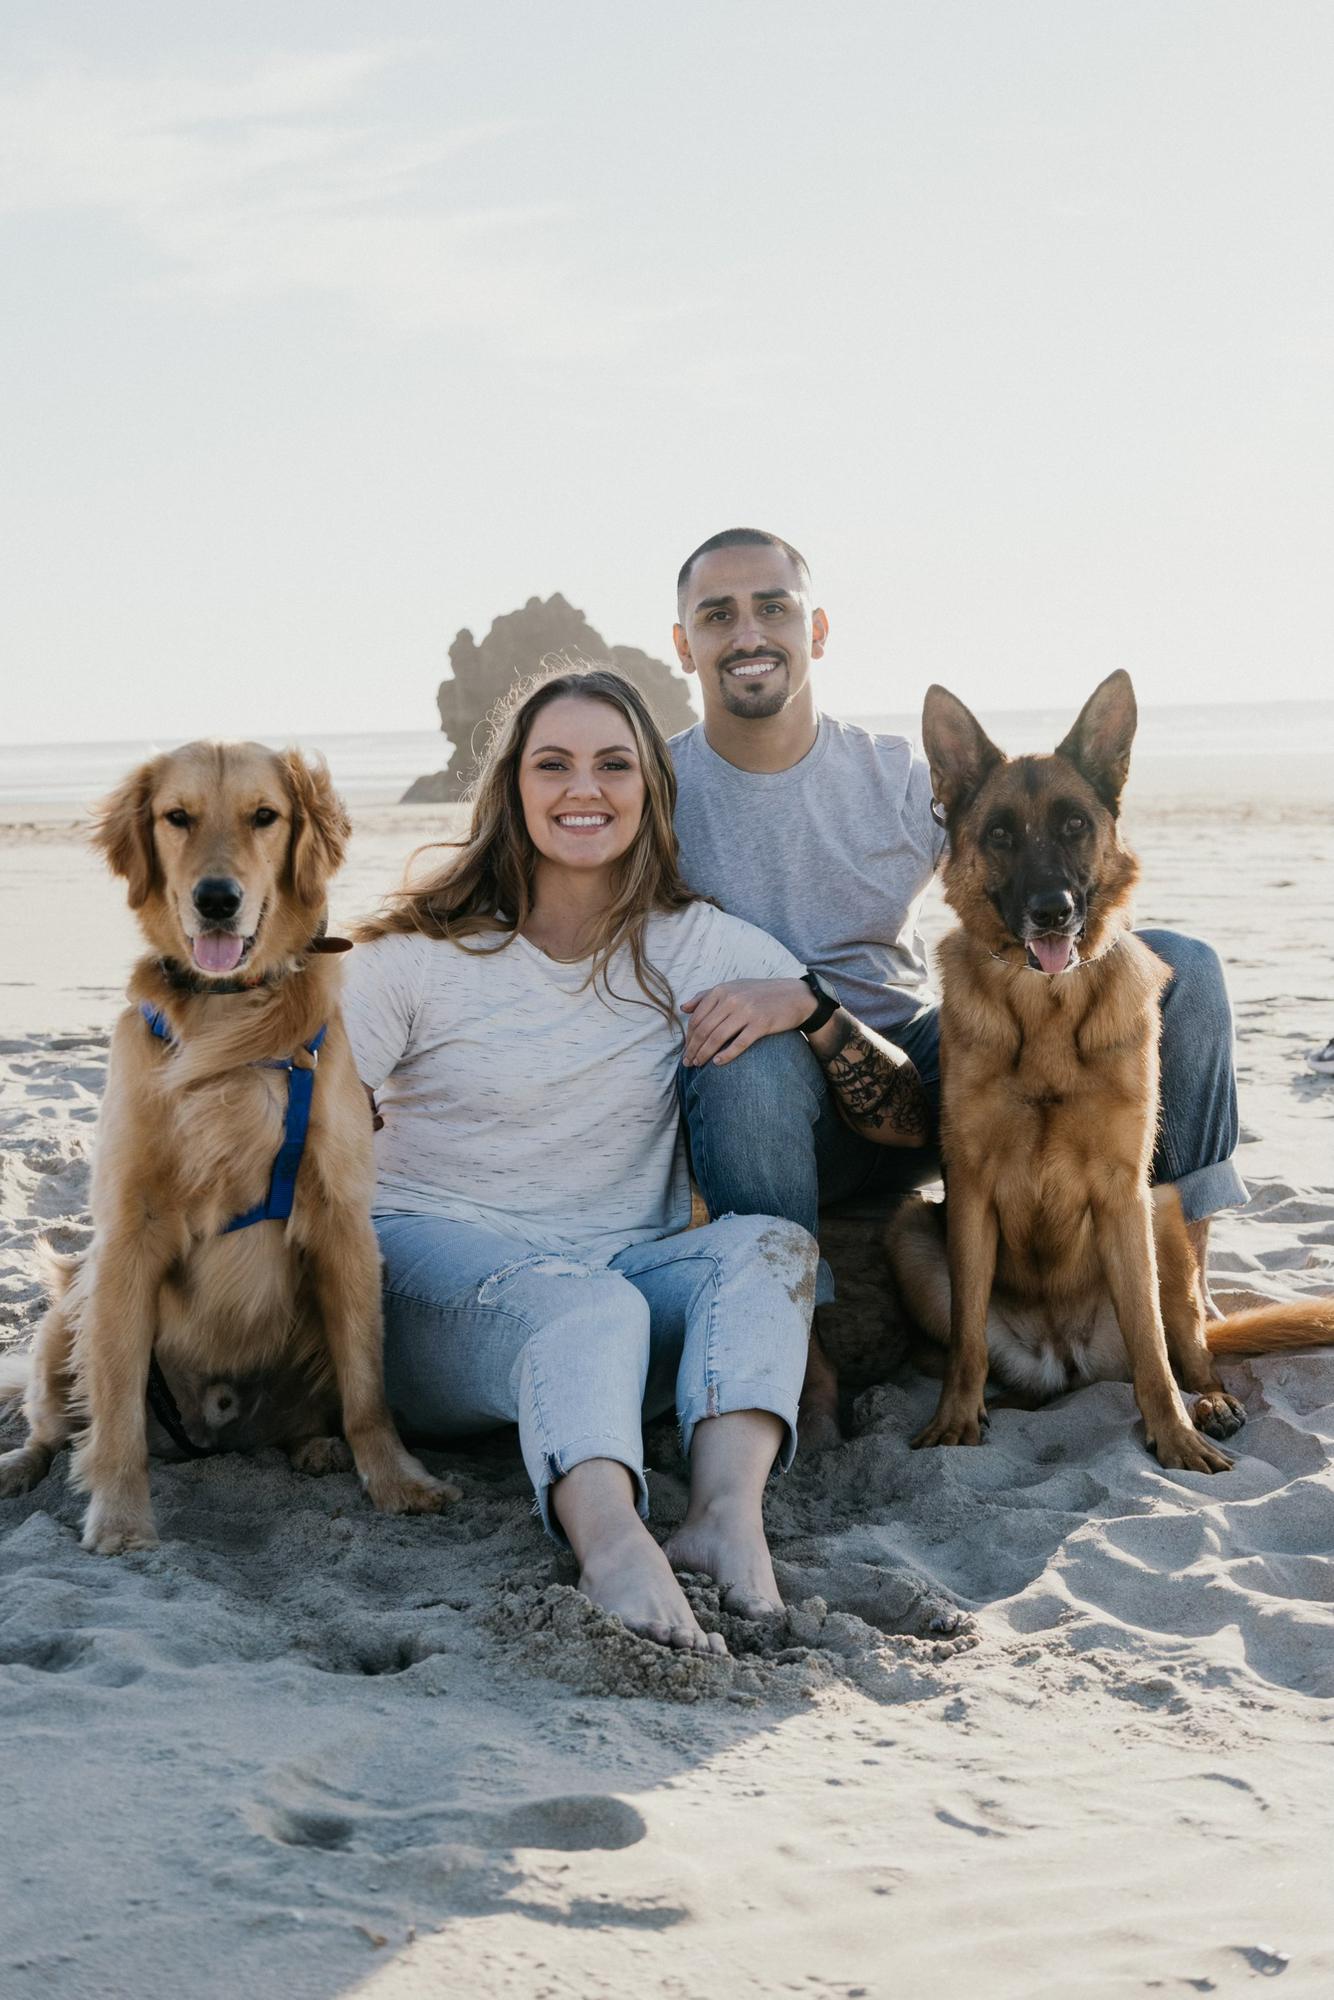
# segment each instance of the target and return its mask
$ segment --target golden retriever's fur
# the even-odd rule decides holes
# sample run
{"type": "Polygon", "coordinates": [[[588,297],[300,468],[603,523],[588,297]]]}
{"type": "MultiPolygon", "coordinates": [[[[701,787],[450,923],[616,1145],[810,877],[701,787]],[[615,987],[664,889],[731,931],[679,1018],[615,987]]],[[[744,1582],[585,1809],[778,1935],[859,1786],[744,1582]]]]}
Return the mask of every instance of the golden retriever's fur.
{"type": "Polygon", "coordinates": [[[1206,1322],[1201,1277],[1174,1189],[1148,1186],[1157,1108],[1159,995],[1170,974],[1127,926],[1137,865],[1119,836],[1118,809],[1136,723],[1130,679],[1122,672],[1102,683],[1055,754],[1007,760],[964,706],[940,687],[929,691],[922,726],[936,796],[946,811],[951,842],[944,891],[961,924],[940,947],[942,1117],[948,1204],[908,1201],[891,1219],[888,1248],[902,1298],[919,1329],[947,1350],[939,1409],[917,1445],[978,1444],[984,1427],[987,1374],[1031,1402],[1094,1378],[1131,1378],[1151,1448],[1164,1465],[1222,1472],[1231,1462],[1201,1431],[1224,1438],[1241,1426],[1243,1411],[1218,1380],[1211,1355],[1325,1344],[1334,1338],[1334,1301],[1304,1301],[1206,1322]],[[1040,953],[1059,963],[1069,943],[1077,956],[1053,976],[1035,962],[1040,953]],[[1040,913],[1069,903],[1063,930],[1040,913]],[[1192,1423],[1172,1377],[1194,1398],[1192,1423]]]}
{"type": "Polygon", "coordinates": [[[149,1491],[144,1389],[152,1350],[187,1374],[241,1376],[275,1369],[312,1385],[288,1444],[296,1462],[316,1471],[337,1460],[325,1430],[339,1421],[372,1502],[388,1511],[434,1511],[450,1494],[401,1446],[384,1399],[378,1250],[369,1218],[373,1176],[370,1118],[339,1016],[337,962],[308,948],[323,918],[327,881],[343,857],[349,825],[324,769],[256,745],[195,743],[144,764],[101,807],[94,837],[127,891],[151,951],[137,963],[114,1035],[92,1178],[93,1246],[66,1265],[36,1341],[27,1393],[28,1443],[0,1459],[0,1493],[33,1486],[80,1424],[73,1473],[89,1494],[84,1546],[107,1554],[156,1541],[149,1491]],[[303,1047],[327,1023],[291,1218],[220,1234],[228,1222],[263,1199],[283,1132],[289,1078],[265,1060],[312,1061],[303,1047]],[[241,894],[236,910],[223,918],[200,916],[198,885],[222,879],[241,894]],[[199,969],[219,942],[242,959],[226,981],[199,969]],[[156,1039],[139,1011],[145,1000],[166,1017],[173,1044],[156,1039]]]}

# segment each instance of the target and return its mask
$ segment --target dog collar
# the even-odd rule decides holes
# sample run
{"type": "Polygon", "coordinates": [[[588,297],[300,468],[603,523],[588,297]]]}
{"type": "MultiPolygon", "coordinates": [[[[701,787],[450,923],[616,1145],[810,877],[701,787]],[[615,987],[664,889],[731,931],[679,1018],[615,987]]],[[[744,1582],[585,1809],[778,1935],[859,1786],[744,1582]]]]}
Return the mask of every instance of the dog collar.
{"type": "Polygon", "coordinates": [[[353,949],[352,940],[327,934],[327,918],[322,918],[314,934],[294,961],[255,978],[204,979],[193,968],[167,957],[157,959],[157,969],[168,986],[174,991],[201,994],[230,994],[255,991],[276,986],[300,967],[300,958],[308,954],[337,954],[353,949]]]}

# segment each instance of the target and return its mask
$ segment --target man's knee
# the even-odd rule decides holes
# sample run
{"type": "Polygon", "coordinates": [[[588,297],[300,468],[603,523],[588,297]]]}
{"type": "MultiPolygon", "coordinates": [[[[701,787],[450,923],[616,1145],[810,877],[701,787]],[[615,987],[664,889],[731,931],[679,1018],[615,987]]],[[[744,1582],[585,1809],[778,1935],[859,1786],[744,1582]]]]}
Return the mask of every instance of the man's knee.
{"type": "Polygon", "coordinates": [[[1231,1035],[1232,1016],[1223,964],[1216,950],[1204,940],[1171,931],[1147,930],[1138,935],[1171,970],[1174,977],[1164,997],[1164,1008],[1175,1033],[1188,1026],[1192,1033],[1231,1035]]]}
{"type": "Polygon", "coordinates": [[[819,1064],[804,1037],[793,1031],[763,1037],[733,1061],[723,1064],[712,1062],[696,1068],[681,1069],[682,1091],[688,1106],[732,1116],[789,1122],[796,1116],[812,1124],[823,1102],[824,1084],[819,1064]]]}

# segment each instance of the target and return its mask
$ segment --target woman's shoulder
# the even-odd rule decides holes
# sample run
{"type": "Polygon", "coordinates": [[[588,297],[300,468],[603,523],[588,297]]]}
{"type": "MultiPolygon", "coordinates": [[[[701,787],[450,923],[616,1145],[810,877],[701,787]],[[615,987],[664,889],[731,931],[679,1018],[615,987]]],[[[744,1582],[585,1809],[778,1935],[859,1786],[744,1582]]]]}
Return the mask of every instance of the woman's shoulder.
{"type": "Polygon", "coordinates": [[[738,970],[717,970],[716,978],[744,976],[785,976],[791,955],[769,933],[701,898],[675,912],[654,914],[646,930],[649,953],[656,961],[659,954],[690,965],[719,961],[738,970]]]}

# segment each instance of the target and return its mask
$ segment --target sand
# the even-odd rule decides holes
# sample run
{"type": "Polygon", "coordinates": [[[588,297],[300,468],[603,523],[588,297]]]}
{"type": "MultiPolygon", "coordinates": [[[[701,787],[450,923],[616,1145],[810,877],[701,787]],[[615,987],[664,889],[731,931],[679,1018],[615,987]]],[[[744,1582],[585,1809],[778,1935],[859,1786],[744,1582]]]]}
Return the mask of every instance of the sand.
{"type": "MultiPolygon", "coordinates": [[[[702,1582],[690,1591],[735,1650],[726,1664],[666,1658],[585,1604],[531,1518],[515,1447],[505,1436],[442,1458],[465,1496],[441,1521],[376,1517],[350,1477],[298,1478],[275,1453],[153,1467],[160,1550],[112,1562],[82,1554],[63,1462],[32,1496],[0,1503],[0,1722],[4,1726],[2,1995],[405,1996],[455,1990],[501,1995],[1010,1995],[1238,1992],[1277,1977],[1286,1996],[1334,1991],[1334,1906],[1329,1863],[1334,1772],[1334,1354],[1226,1368],[1249,1413],[1226,1478],[1165,1472],[1145,1453],[1128,1387],[1101,1384],[1036,1413],[998,1411],[984,1450],[911,1454],[905,1440],[933,1407],[934,1388],[903,1368],[862,1390],[856,1439],[797,1466],[772,1492],[768,1515],[789,1615],[768,1630],[728,1622],[702,1582]]],[[[1334,1290],[1334,1086],[1301,1067],[1301,1052],[1334,1032],[1334,838],[1326,811],[1276,790],[1239,813],[1175,785],[1139,801],[1132,828],[1147,863],[1140,915],[1209,935],[1228,960],[1237,1010],[1249,1209],[1216,1227],[1215,1285],[1271,1295],[1334,1290]]],[[[35,1242],[86,1242],[89,1147],[132,927],[65,816],[28,812],[0,827],[5,964],[0,997],[0,1339],[24,1340],[41,1309],[35,1242]]],[[[334,915],[365,906],[438,814],[383,807],[364,812],[334,915]]],[[[670,1428],[654,1427],[649,1475],[656,1526],[678,1520],[686,1491],[670,1428]]],[[[847,1338],[871,1375],[899,1350],[865,1297],[847,1338]]]]}

